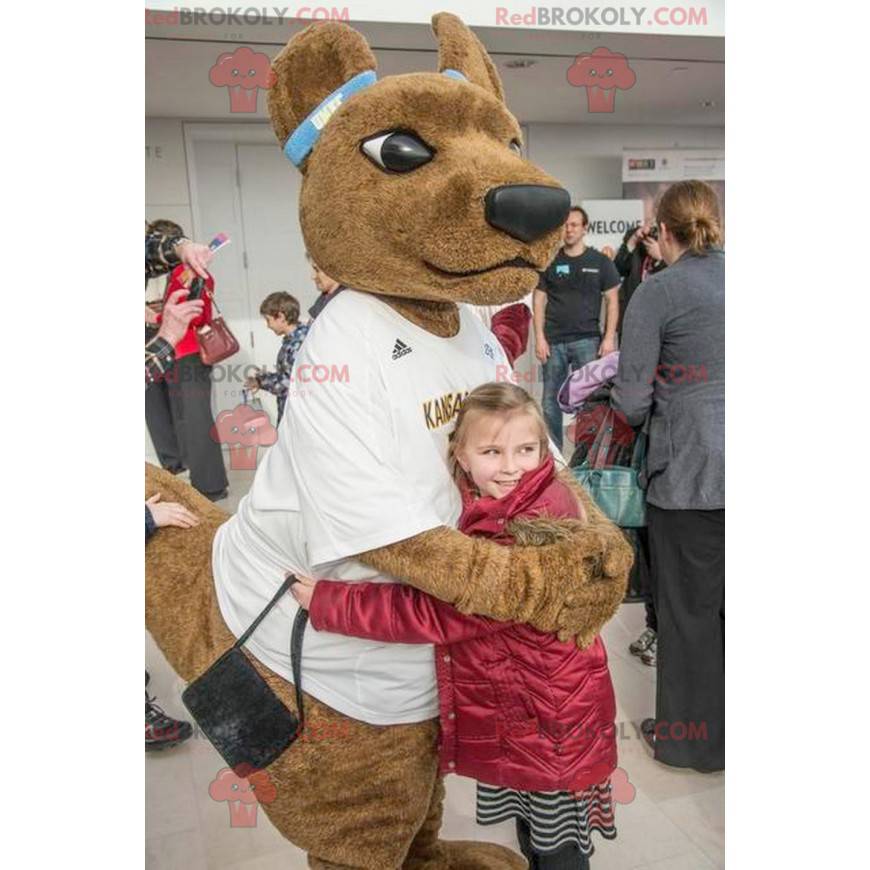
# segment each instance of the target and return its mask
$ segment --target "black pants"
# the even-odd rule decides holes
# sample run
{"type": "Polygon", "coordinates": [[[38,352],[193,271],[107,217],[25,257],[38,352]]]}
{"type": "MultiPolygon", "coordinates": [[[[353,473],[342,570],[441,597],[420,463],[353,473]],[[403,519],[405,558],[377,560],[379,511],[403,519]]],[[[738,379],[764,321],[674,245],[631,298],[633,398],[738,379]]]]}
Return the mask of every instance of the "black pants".
{"type": "Polygon", "coordinates": [[[646,627],[657,632],[657,626],[652,589],[653,579],[650,564],[648,528],[631,528],[622,530],[633,547],[634,560],[628,583],[626,601],[633,602],[643,601],[646,611],[646,627]]]}
{"type": "Polygon", "coordinates": [[[724,769],[724,643],[725,621],[724,573],[725,510],[664,510],[648,504],[648,522],[656,613],[658,621],[656,721],[656,759],[667,764],[709,771],[724,769]]]}
{"type": "Polygon", "coordinates": [[[147,386],[145,393],[145,414],[147,428],[161,466],[174,472],[184,468],[181,448],[178,443],[169,400],[168,387],[165,381],[159,380],[147,386]]]}
{"type": "Polygon", "coordinates": [[[228,487],[221,446],[210,434],[214,422],[211,409],[211,368],[204,365],[196,353],[180,359],[165,379],[174,429],[184,465],[190,470],[190,479],[193,487],[207,496],[220,493],[228,487]]]}
{"type": "Polygon", "coordinates": [[[649,534],[648,528],[644,528],[639,530],[643,544],[647,568],[646,575],[646,595],[644,600],[645,612],[645,618],[646,627],[657,633],[658,631],[658,621],[655,609],[655,577],[652,570],[650,553],[649,534]]]}
{"type": "Polygon", "coordinates": [[[645,609],[645,623],[646,627],[657,633],[658,629],[658,623],[655,611],[654,603],[652,599],[644,601],[645,609]]]}
{"type": "Polygon", "coordinates": [[[544,855],[533,852],[531,844],[529,827],[525,820],[517,818],[516,823],[517,836],[521,851],[529,862],[529,870],[589,870],[590,866],[589,858],[585,857],[576,844],[570,843],[564,846],[556,852],[544,855]]]}

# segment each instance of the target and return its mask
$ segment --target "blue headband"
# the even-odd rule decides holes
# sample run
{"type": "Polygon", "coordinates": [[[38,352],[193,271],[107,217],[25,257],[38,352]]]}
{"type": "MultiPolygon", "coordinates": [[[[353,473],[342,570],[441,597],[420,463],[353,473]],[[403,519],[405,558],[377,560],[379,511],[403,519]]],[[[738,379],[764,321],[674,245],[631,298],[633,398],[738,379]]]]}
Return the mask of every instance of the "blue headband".
{"type": "MultiPolygon", "coordinates": [[[[299,167],[314,147],[324,127],[335,113],[344,103],[353,94],[377,82],[376,71],[370,70],[358,74],[330,94],[312,111],[287,140],[283,149],[285,154],[295,166],[299,167]]],[[[442,74],[457,80],[468,81],[461,72],[451,69],[445,69],[442,74]]]]}

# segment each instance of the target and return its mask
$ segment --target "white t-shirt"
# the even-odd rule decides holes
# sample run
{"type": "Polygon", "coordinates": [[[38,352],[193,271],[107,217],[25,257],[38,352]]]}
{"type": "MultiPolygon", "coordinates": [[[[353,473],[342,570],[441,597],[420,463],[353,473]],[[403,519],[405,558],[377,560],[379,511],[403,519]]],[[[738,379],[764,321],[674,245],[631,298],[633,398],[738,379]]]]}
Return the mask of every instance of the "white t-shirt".
{"type": "MultiPolygon", "coordinates": [[[[289,569],[313,577],[358,581],[375,579],[376,572],[350,557],[442,525],[456,526],[462,505],[446,464],[449,432],[462,399],[474,387],[504,375],[507,360],[497,340],[468,309],[460,306],[460,330],[454,338],[439,338],[412,324],[375,296],[346,289],[317,317],[296,358],[291,393],[276,443],[266,454],[236,515],[220,528],[214,542],[213,565],[220,610],[231,631],[238,637],[271,599],[289,569]]],[[[302,688],[339,712],[373,724],[422,722],[439,714],[432,645],[384,644],[318,631],[307,626],[302,661],[302,688]]],[[[291,681],[290,632],[297,605],[288,593],[258,628],[246,648],[275,672],[291,681]]]]}

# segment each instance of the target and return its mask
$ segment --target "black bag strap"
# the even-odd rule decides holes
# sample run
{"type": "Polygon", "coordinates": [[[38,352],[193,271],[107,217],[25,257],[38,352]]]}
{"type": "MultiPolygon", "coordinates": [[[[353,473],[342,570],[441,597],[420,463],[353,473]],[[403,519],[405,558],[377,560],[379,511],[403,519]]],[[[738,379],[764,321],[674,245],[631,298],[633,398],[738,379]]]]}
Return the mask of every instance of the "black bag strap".
{"type": "Polygon", "coordinates": [[[302,735],[304,731],[304,710],[301,686],[301,661],[304,632],[308,621],[308,611],[299,606],[294,622],[291,638],[291,652],[293,677],[299,724],[297,734],[302,735]]]}
{"type": "Polygon", "coordinates": [[[644,462],[646,456],[648,440],[646,432],[642,431],[638,431],[635,436],[635,441],[633,447],[630,467],[638,472],[642,471],[644,462]]]}
{"type": "Polygon", "coordinates": [[[212,291],[211,293],[206,287],[206,292],[209,297],[210,302],[212,306],[213,311],[213,315],[212,319],[223,317],[215,295],[212,291]]]}
{"type": "MultiPolygon", "coordinates": [[[[301,666],[302,648],[305,628],[308,620],[308,611],[300,607],[297,612],[294,622],[291,637],[291,656],[294,686],[298,713],[299,726],[297,733],[302,734],[304,726],[304,715],[303,700],[301,688],[301,666]]],[[[298,579],[292,572],[285,579],[271,600],[234,645],[233,648],[241,648],[280,599],[298,579]]]]}
{"type": "Polygon", "coordinates": [[[234,648],[241,648],[283,595],[288,591],[290,587],[297,579],[294,574],[289,574],[271,600],[244,633],[235,643],[234,648]]]}

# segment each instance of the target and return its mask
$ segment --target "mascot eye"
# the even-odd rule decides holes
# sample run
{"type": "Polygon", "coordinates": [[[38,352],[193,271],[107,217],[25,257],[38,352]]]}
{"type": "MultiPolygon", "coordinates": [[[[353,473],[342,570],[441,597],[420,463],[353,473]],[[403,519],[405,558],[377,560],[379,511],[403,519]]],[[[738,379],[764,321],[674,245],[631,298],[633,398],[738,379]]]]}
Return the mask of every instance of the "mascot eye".
{"type": "Polygon", "coordinates": [[[362,152],[378,166],[386,171],[402,173],[409,172],[429,162],[434,156],[433,150],[413,134],[402,132],[393,132],[376,136],[361,143],[362,152]]]}
{"type": "Polygon", "coordinates": [[[515,139],[510,142],[509,146],[512,151],[518,156],[522,156],[522,150],[521,143],[515,139]]]}

